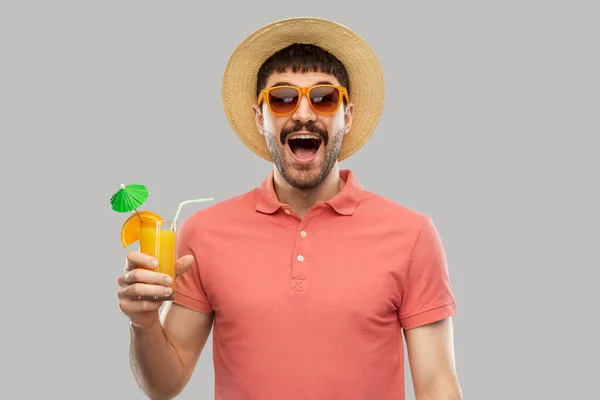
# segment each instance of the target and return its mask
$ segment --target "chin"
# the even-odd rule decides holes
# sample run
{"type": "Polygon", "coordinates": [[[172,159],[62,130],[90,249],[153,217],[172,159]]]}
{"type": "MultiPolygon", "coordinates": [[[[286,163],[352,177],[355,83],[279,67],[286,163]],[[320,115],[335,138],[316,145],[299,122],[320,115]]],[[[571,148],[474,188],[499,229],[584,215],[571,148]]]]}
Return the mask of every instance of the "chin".
{"type": "Polygon", "coordinates": [[[279,171],[287,182],[292,186],[299,189],[311,189],[321,184],[327,175],[329,171],[326,171],[324,160],[316,160],[310,164],[304,163],[299,163],[294,160],[286,160],[283,166],[279,166],[279,171]]]}
{"type": "Polygon", "coordinates": [[[312,174],[300,173],[293,173],[291,174],[283,174],[284,178],[289,185],[297,189],[304,190],[309,190],[314,188],[318,186],[322,183],[323,179],[321,174],[316,173],[312,174]]]}

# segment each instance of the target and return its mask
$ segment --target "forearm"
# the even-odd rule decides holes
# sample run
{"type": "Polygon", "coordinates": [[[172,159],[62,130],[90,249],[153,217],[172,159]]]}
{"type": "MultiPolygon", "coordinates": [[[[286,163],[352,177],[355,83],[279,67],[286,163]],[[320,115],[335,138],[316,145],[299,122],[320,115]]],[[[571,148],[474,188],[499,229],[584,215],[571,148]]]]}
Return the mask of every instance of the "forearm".
{"type": "Polygon", "coordinates": [[[131,325],[130,359],[132,370],[140,388],[152,399],[171,399],[179,393],[185,384],[184,366],[174,346],[168,341],[163,332],[160,322],[158,321],[150,328],[142,330],[131,325]]]}
{"type": "Polygon", "coordinates": [[[462,400],[462,392],[459,384],[456,379],[444,379],[437,382],[426,385],[426,387],[419,388],[415,388],[416,400],[462,400]]]}

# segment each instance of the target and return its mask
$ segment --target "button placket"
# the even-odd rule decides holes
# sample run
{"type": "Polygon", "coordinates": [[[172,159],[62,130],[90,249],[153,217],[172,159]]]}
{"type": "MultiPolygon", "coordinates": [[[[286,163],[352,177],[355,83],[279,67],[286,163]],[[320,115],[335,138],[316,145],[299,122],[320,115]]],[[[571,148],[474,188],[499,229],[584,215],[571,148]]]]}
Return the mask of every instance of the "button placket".
{"type": "Polygon", "coordinates": [[[308,219],[303,219],[299,225],[297,231],[297,237],[295,242],[293,259],[291,290],[296,293],[306,291],[308,284],[308,272],[310,257],[308,235],[308,219]]]}

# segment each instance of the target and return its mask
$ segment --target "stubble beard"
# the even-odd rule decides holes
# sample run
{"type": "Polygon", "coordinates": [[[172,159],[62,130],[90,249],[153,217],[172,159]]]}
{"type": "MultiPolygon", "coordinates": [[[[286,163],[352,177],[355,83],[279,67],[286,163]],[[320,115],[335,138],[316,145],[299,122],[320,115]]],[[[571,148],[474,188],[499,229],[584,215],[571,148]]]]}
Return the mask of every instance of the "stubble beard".
{"type": "Polygon", "coordinates": [[[263,127],[267,145],[273,162],[282,176],[288,184],[298,189],[305,190],[312,189],[320,185],[330,173],[335,165],[343,142],[344,133],[344,129],[329,137],[329,142],[324,144],[325,159],[319,171],[311,171],[314,165],[291,165],[286,162],[284,155],[285,148],[272,132],[270,132],[263,127]]]}

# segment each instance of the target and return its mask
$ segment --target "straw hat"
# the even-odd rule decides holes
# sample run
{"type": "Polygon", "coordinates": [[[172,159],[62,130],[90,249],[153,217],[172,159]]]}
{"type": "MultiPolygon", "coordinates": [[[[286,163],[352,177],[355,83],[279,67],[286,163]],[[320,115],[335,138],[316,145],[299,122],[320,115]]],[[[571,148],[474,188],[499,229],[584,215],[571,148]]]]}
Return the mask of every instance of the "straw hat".
{"type": "Polygon", "coordinates": [[[344,26],[329,20],[318,18],[290,18],[265,25],[248,36],[234,51],[225,69],[222,84],[222,99],[225,112],[231,126],[243,143],[255,153],[266,160],[272,161],[264,138],[257,129],[251,106],[256,103],[256,91],[257,73],[263,62],[275,52],[294,43],[314,44],[331,53],[345,65],[349,76],[350,86],[350,102],[355,104],[353,124],[345,138],[339,156],[339,160],[347,158],[363,146],[373,133],[381,117],[385,95],[383,72],[378,59],[371,47],[355,32],[344,26]]]}

